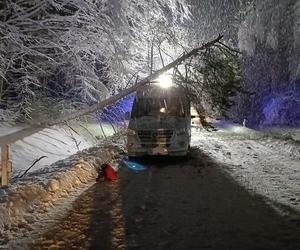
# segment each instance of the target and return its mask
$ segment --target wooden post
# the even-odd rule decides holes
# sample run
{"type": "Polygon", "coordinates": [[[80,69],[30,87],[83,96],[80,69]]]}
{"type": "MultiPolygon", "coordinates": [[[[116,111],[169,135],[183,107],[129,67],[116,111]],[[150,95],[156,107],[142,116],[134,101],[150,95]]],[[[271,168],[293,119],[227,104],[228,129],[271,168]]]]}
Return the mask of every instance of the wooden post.
{"type": "Polygon", "coordinates": [[[9,161],[9,146],[7,145],[3,145],[1,148],[1,186],[3,187],[7,187],[8,185],[9,178],[9,174],[12,170],[12,163],[13,162],[9,161]]]}

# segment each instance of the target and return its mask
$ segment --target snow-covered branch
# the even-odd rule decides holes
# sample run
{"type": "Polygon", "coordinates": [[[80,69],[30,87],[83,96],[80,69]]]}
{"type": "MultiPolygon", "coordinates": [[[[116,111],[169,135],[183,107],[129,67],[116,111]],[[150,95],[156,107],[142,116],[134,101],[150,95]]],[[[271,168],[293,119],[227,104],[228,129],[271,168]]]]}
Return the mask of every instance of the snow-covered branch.
{"type": "MultiPolygon", "coordinates": [[[[149,59],[147,55],[148,47],[148,41],[152,39],[156,42],[164,41],[161,49],[172,55],[178,54],[175,49],[176,31],[183,20],[189,18],[189,10],[186,4],[186,0],[158,0],[152,1],[142,0],[138,2],[128,0],[114,1],[101,0],[97,1],[89,0],[60,0],[24,1],[20,0],[12,1],[6,0],[1,10],[0,25],[0,72],[1,98],[0,109],[13,109],[29,118],[36,107],[35,102],[41,102],[45,99],[53,98],[53,104],[65,100],[67,104],[81,100],[82,104],[89,104],[100,101],[107,97],[109,93],[113,94],[126,85],[132,74],[139,71],[142,78],[148,74],[149,59]],[[53,96],[53,91],[59,94],[53,96]],[[70,93],[67,98],[65,92],[70,93]],[[47,89],[52,89],[51,93],[47,89]],[[25,108],[29,112],[24,112],[25,108]]],[[[160,68],[159,63],[154,69],[160,68]]],[[[182,31],[177,34],[183,36],[182,31]]]]}

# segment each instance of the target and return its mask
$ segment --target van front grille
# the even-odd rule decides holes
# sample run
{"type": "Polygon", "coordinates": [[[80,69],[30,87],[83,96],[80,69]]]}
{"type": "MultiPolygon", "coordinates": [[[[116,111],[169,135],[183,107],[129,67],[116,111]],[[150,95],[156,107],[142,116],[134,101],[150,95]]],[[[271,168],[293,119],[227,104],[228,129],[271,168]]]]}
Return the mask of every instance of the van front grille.
{"type": "Polygon", "coordinates": [[[147,147],[155,147],[159,145],[164,145],[168,147],[170,144],[171,138],[173,135],[173,130],[156,130],[152,131],[146,130],[139,130],[138,133],[139,138],[141,142],[142,146],[147,147]]]}

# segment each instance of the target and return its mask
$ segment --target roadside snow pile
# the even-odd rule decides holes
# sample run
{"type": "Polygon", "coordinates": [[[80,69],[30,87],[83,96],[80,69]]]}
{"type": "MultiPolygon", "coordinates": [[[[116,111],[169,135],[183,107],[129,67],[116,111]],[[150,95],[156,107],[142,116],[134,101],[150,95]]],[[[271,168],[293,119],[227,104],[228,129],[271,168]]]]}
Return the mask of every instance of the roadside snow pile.
{"type": "Polygon", "coordinates": [[[116,146],[105,147],[103,144],[102,146],[90,148],[68,158],[57,162],[48,167],[43,168],[28,174],[25,178],[15,179],[10,187],[2,192],[0,203],[0,239],[3,240],[2,244],[14,238],[24,231],[31,229],[32,225],[42,219],[43,215],[47,214],[56,203],[59,198],[61,204],[61,198],[67,198],[71,192],[82,185],[96,179],[97,173],[96,168],[106,162],[111,161],[114,156],[119,152],[119,148],[116,146]]]}
{"type": "Polygon", "coordinates": [[[23,231],[29,229],[33,223],[37,221],[51,209],[57,200],[68,197],[69,193],[93,179],[96,174],[95,167],[107,160],[112,151],[107,149],[104,145],[92,148],[91,147],[99,143],[99,139],[114,134],[114,129],[108,124],[103,124],[101,128],[98,124],[89,123],[82,125],[60,126],[54,126],[50,128],[46,128],[36,133],[29,136],[23,132],[26,127],[22,125],[16,126],[11,126],[7,124],[0,126],[0,135],[5,143],[5,136],[13,133],[18,132],[15,142],[10,145],[10,158],[13,164],[13,171],[8,190],[0,189],[0,244],[4,241],[9,239],[23,231]],[[24,177],[19,178],[30,165],[41,156],[47,156],[35,164],[33,167],[24,177]],[[79,151],[87,148],[91,148],[87,150],[77,153],[79,151]]]}
{"type": "MultiPolygon", "coordinates": [[[[98,139],[104,136],[100,127],[99,124],[94,124],[90,123],[84,125],[58,126],[54,126],[50,128],[46,128],[36,133],[26,137],[21,134],[17,141],[11,144],[10,145],[10,155],[13,165],[13,176],[19,175],[27,169],[34,161],[42,156],[47,156],[33,166],[35,170],[49,165],[55,162],[66,158],[81,150],[94,146],[98,141],[98,139]]],[[[24,129],[25,126],[7,126],[0,126],[0,137],[24,129]]],[[[111,136],[114,132],[110,125],[105,124],[103,127],[107,136],[111,136]]]]}
{"type": "Polygon", "coordinates": [[[192,139],[192,144],[200,149],[225,166],[225,171],[249,190],[261,195],[272,201],[273,205],[278,204],[286,205],[295,210],[300,211],[300,142],[292,138],[298,138],[297,130],[294,131],[294,137],[286,137],[274,136],[274,133],[261,132],[252,130],[247,128],[232,124],[228,124],[225,126],[219,126],[218,132],[206,132],[208,131],[194,132],[192,139]]]}

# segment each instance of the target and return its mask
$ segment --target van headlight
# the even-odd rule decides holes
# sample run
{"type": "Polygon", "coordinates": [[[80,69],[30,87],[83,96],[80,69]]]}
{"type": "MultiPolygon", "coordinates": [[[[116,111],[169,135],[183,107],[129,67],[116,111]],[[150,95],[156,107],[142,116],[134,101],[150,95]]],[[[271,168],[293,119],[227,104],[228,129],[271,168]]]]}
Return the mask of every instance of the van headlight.
{"type": "Polygon", "coordinates": [[[136,135],[136,134],[135,130],[129,129],[127,131],[127,135],[132,136],[136,135]]]}

